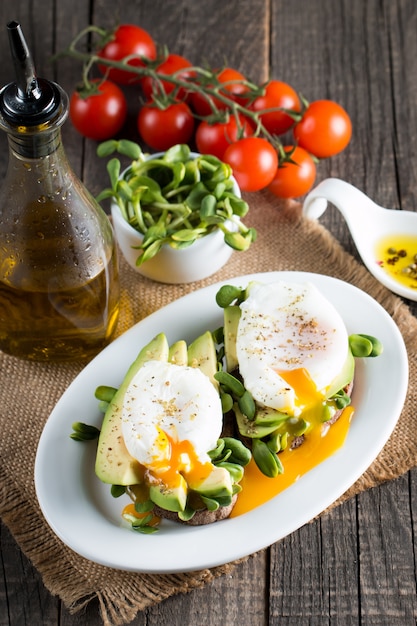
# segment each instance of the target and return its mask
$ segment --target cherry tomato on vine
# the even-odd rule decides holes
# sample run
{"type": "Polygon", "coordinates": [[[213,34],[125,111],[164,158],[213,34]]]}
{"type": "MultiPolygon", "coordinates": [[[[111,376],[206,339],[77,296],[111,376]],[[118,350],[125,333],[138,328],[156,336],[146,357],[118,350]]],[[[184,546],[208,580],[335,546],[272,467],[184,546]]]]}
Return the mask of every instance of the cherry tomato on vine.
{"type": "Polygon", "coordinates": [[[111,81],[96,79],[91,82],[97,87],[95,91],[84,96],[81,92],[76,91],[71,95],[69,109],[70,118],[75,128],[85,137],[95,140],[100,141],[114,137],[120,131],[127,117],[127,105],[125,97],[123,93],[119,87],[111,81]]]}
{"type": "MultiPolygon", "coordinates": [[[[257,97],[249,107],[256,112],[268,109],[279,108],[293,111],[297,113],[301,111],[301,103],[298,94],[291,86],[284,82],[276,80],[271,80],[266,84],[263,95],[257,97]]],[[[296,122],[293,118],[283,111],[278,110],[267,113],[260,114],[260,118],[262,123],[271,134],[280,135],[286,132],[296,122]]]]}
{"type": "Polygon", "coordinates": [[[298,145],[319,158],[325,158],[336,155],[346,148],[351,138],[352,132],[352,126],[350,118],[346,111],[338,103],[328,100],[317,100],[310,104],[304,114],[302,119],[294,128],[293,133],[298,145]]]}
{"type": "Polygon", "coordinates": [[[216,122],[211,124],[206,121],[202,121],[197,128],[195,136],[196,145],[199,152],[203,154],[211,154],[223,160],[224,154],[228,147],[239,139],[253,135],[254,131],[250,122],[241,115],[238,116],[239,124],[235,116],[231,116],[227,122],[216,122]]]}
{"type": "MultiPolygon", "coordinates": [[[[156,59],[156,48],[154,40],[147,31],[135,25],[127,24],[123,24],[116,29],[111,40],[98,52],[98,56],[106,60],[119,61],[131,55],[152,60],[156,59]]],[[[101,64],[99,67],[101,72],[116,83],[125,85],[133,82],[137,82],[138,77],[134,74],[128,71],[112,68],[109,70],[108,66],[101,64]]],[[[145,65],[140,58],[129,60],[128,64],[139,67],[145,65]]]]}
{"type": "Polygon", "coordinates": [[[229,93],[235,100],[244,99],[245,94],[247,94],[250,89],[246,82],[246,77],[240,72],[232,68],[226,67],[219,73],[218,78],[219,81],[224,84],[224,91],[229,93]]]}
{"type": "Polygon", "coordinates": [[[239,140],[228,147],[224,155],[223,161],[231,165],[235,177],[242,191],[257,191],[266,187],[270,184],[274,176],[278,166],[278,156],[276,150],[266,139],[258,137],[247,137],[239,140]]]}
{"type": "Polygon", "coordinates": [[[159,108],[154,102],[150,101],[140,109],[137,121],[138,130],[142,138],[148,146],[156,150],[166,150],[176,144],[188,143],[192,137],[194,130],[194,118],[188,105],[182,102],[177,102],[170,104],[165,108],[159,108]]]}
{"type": "Polygon", "coordinates": [[[304,195],[310,190],[314,183],[316,176],[316,166],[314,161],[308,152],[301,147],[285,146],[284,150],[287,154],[292,152],[290,157],[292,162],[286,162],[279,166],[268,188],[275,196],[282,198],[295,198],[304,195]]]}
{"type": "MultiPolygon", "coordinates": [[[[248,86],[244,84],[246,80],[245,76],[235,69],[226,67],[216,75],[218,81],[224,85],[221,91],[222,95],[226,96],[232,100],[236,100],[240,101],[249,90],[248,86]]],[[[200,92],[193,92],[190,96],[190,100],[192,107],[199,116],[206,117],[214,112],[207,99],[200,92]]],[[[214,96],[213,101],[218,110],[222,110],[227,109],[229,105],[223,102],[214,96]]],[[[206,85],[211,87],[214,85],[206,85]]]]}
{"type": "MultiPolygon", "coordinates": [[[[163,75],[170,75],[180,72],[176,76],[182,80],[185,80],[193,76],[193,72],[187,72],[186,68],[192,67],[191,62],[181,55],[173,54],[169,54],[165,60],[156,68],[157,73],[163,75]],[[185,69],[184,73],[179,71],[185,69]]],[[[141,87],[146,98],[150,98],[152,96],[154,83],[155,82],[155,88],[158,89],[158,84],[149,75],[141,80],[141,87]]],[[[175,84],[162,80],[161,82],[165,93],[168,94],[174,90],[175,84]]],[[[186,98],[187,94],[186,90],[179,88],[177,95],[178,100],[183,100],[186,98]]]]}

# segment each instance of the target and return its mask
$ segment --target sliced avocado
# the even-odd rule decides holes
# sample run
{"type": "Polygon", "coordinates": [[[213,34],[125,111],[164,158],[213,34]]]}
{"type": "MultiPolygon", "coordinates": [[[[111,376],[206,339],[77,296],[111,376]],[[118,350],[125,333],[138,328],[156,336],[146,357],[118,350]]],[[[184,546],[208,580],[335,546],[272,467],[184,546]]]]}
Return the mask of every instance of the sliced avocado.
{"type": "Polygon", "coordinates": [[[240,410],[236,402],[233,409],[240,434],[244,437],[255,438],[262,438],[274,432],[281,424],[287,420],[289,416],[274,409],[266,407],[257,410],[256,420],[249,420],[240,410]]]}
{"type": "Polygon", "coordinates": [[[354,378],[355,364],[354,358],[349,348],[347,357],[344,365],[342,369],[338,375],[334,380],[331,385],[326,395],[329,398],[336,394],[340,390],[347,386],[354,378]]]}
{"type": "Polygon", "coordinates": [[[168,361],[169,347],[165,334],[161,333],[142,349],[136,359],[130,367],[120,387],[110,402],[104,417],[98,444],[95,467],[95,472],[99,479],[106,483],[120,485],[133,485],[143,481],[143,468],[128,452],[123,439],[121,416],[125,393],[131,381],[145,361],[152,360],[168,361]]]}
{"type": "Polygon", "coordinates": [[[231,496],[233,493],[233,487],[231,475],[228,470],[222,467],[213,466],[213,468],[211,472],[202,482],[196,483],[189,482],[188,487],[203,496],[208,497],[222,497],[231,496]]]}
{"type": "Polygon", "coordinates": [[[240,306],[234,305],[224,308],[224,343],[227,372],[232,372],[238,368],[238,362],[236,349],[236,345],[238,326],[241,314],[240,306]]]}
{"type": "Polygon", "coordinates": [[[218,389],[218,384],[214,377],[214,376],[217,371],[217,355],[213,337],[210,331],[207,331],[195,339],[188,347],[188,366],[200,368],[204,374],[208,377],[215,387],[218,389]]]}
{"type": "Polygon", "coordinates": [[[166,510],[176,512],[184,511],[186,506],[188,490],[187,484],[183,476],[178,474],[178,484],[174,487],[167,487],[164,483],[152,484],[149,489],[149,497],[158,506],[166,510]]]}
{"type": "Polygon", "coordinates": [[[263,406],[258,406],[256,414],[254,419],[254,423],[258,426],[273,426],[276,428],[283,422],[288,419],[288,414],[272,408],[263,406]]]}
{"type": "Polygon", "coordinates": [[[180,340],[171,345],[169,349],[169,354],[168,358],[169,362],[181,366],[186,366],[188,363],[188,358],[187,345],[184,340],[180,340]]]}

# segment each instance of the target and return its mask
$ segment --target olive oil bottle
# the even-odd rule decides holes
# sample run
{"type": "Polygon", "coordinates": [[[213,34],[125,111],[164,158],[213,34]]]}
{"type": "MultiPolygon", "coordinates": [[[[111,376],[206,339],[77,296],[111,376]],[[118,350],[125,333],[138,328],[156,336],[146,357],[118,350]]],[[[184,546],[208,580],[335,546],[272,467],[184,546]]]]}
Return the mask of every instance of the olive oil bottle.
{"type": "Polygon", "coordinates": [[[68,114],[68,97],[58,84],[37,77],[29,51],[18,22],[10,22],[7,26],[17,80],[0,89],[0,126],[7,134],[9,149],[8,169],[0,191],[0,351],[22,358],[47,361],[85,359],[91,357],[109,342],[115,330],[119,309],[119,291],[116,249],[112,227],[107,216],[74,173],[67,159],[61,140],[61,127],[68,114]]]}

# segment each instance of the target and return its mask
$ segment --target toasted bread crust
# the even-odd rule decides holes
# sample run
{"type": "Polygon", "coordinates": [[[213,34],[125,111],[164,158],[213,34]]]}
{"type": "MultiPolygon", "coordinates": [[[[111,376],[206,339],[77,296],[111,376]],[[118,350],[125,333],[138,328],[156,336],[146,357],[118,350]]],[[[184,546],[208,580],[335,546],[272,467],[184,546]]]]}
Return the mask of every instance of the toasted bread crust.
{"type": "Polygon", "coordinates": [[[153,512],[159,517],[172,520],[173,521],[188,525],[195,525],[193,526],[209,524],[225,519],[230,516],[237,499],[237,495],[234,495],[230,505],[220,507],[215,511],[211,511],[204,509],[197,511],[191,519],[187,521],[181,520],[176,512],[167,511],[156,505],[154,507],[153,512]]]}

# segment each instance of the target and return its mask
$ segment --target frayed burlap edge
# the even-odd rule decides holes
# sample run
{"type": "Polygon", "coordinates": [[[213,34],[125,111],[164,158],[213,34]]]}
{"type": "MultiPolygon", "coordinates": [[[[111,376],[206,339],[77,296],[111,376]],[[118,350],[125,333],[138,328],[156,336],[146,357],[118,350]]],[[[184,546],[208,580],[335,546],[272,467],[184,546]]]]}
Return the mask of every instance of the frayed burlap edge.
{"type": "MultiPolygon", "coordinates": [[[[49,529],[45,529],[45,523],[38,510],[30,505],[25,497],[16,490],[2,490],[3,497],[0,503],[3,521],[10,530],[21,548],[41,574],[44,584],[52,594],[60,597],[70,612],[74,614],[80,611],[94,599],[98,600],[100,611],[104,626],[119,626],[131,622],[139,612],[175,594],[184,593],[203,587],[215,579],[228,573],[238,564],[246,559],[210,569],[185,573],[158,575],[140,574],[115,570],[93,564],[76,555],[60,543],[49,529]],[[78,567],[74,568],[74,556],[79,565],[83,560],[87,572],[94,573],[93,580],[82,576],[78,567]],[[21,526],[22,510],[27,521],[24,528],[21,526]],[[118,577],[118,585],[113,588],[111,582],[114,577],[118,577]],[[80,593],[80,580],[84,591],[80,593]]],[[[3,476],[4,472],[0,470],[0,479],[4,485],[3,476]]]]}

